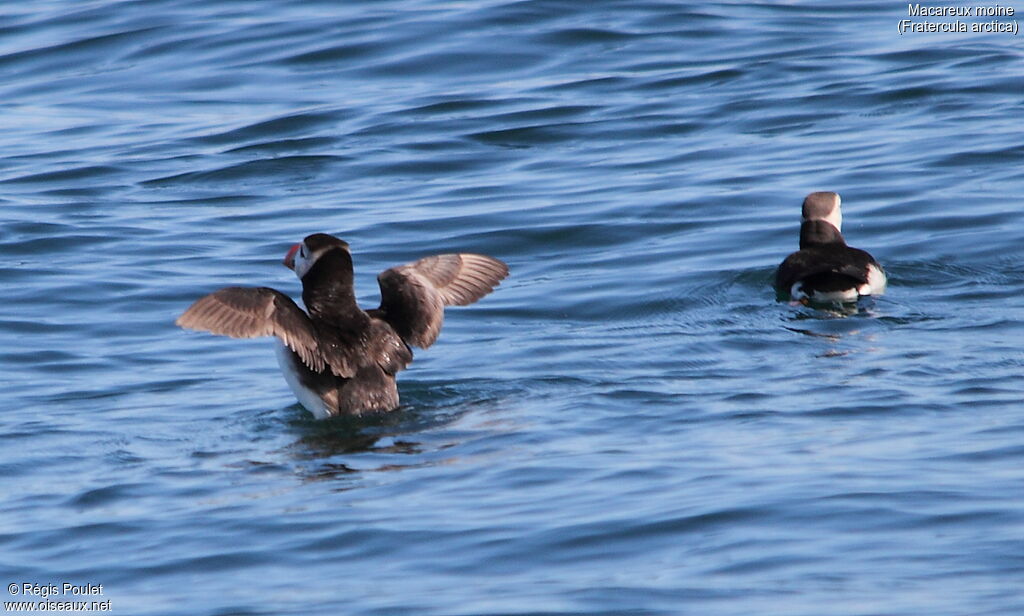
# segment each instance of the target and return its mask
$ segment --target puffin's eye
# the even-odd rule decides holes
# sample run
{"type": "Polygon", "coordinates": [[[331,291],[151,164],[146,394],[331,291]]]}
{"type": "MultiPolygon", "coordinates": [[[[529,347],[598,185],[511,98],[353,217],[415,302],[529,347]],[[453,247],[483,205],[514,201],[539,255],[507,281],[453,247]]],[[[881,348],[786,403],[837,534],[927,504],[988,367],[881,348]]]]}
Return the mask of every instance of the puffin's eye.
{"type": "Polygon", "coordinates": [[[299,253],[302,258],[306,258],[305,246],[304,245],[300,245],[299,253]]]}

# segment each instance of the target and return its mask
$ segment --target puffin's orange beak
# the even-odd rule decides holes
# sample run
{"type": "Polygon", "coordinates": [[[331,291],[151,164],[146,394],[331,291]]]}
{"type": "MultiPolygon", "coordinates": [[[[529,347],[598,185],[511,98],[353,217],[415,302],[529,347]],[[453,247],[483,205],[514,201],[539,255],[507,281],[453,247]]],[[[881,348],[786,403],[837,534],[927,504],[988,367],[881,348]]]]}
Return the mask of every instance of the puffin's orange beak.
{"type": "Polygon", "coordinates": [[[295,244],[290,248],[285,257],[282,264],[290,269],[294,270],[294,257],[300,248],[300,244],[295,244]]]}

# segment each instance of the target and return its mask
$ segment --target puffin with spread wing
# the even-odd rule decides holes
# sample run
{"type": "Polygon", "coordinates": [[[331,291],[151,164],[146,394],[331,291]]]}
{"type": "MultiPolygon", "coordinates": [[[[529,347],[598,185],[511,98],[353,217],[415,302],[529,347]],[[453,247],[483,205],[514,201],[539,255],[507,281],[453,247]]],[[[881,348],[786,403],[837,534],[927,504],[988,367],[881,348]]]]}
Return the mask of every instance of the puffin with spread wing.
{"type": "Polygon", "coordinates": [[[394,377],[412,361],[411,345],[426,349],[436,341],[443,322],[445,306],[471,304],[488,294],[509,274],[505,262],[480,254],[462,253],[434,255],[383,271],[378,277],[381,293],[380,307],[364,311],[357,305],[354,290],[352,257],[347,243],[329,234],[316,233],[290,248],[283,262],[301,279],[306,313],[289,296],[268,287],[227,287],[200,298],[175,321],[180,327],[238,338],[276,336],[278,360],[287,382],[302,405],[318,418],[386,412],[398,408],[399,398],[394,377]]]}

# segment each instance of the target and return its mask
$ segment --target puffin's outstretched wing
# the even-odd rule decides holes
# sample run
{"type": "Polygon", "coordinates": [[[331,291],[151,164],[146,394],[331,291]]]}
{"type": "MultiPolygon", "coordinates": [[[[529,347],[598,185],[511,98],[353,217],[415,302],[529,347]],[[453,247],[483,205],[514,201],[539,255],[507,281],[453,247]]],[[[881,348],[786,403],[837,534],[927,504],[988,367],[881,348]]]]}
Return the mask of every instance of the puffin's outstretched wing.
{"type": "Polygon", "coordinates": [[[437,339],[443,322],[443,308],[449,305],[468,305],[488,294],[508,275],[508,266],[501,261],[485,255],[462,253],[430,256],[410,264],[394,267],[384,271],[378,277],[382,297],[379,309],[370,311],[371,315],[385,320],[393,327],[407,344],[427,349],[437,339]]]}
{"type": "Polygon", "coordinates": [[[291,298],[271,288],[226,287],[199,299],[176,320],[177,325],[184,328],[204,331],[235,338],[249,338],[267,336],[276,336],[287,346],[296,352],[306,366],[317,372],[324,370],[325,362],[318,344],[315,330],[307,314],[300,309],[291,298]]]}

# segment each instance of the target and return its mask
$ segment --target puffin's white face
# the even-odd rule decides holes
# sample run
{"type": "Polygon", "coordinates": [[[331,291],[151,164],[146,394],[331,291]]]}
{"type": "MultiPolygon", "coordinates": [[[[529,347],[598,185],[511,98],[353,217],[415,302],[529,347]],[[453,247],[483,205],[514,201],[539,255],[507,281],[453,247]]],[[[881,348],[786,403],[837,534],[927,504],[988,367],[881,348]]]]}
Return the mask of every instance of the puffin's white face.
{"type": "Polygon", "coordinates": [[[286,255],[283,264],[295,272],[296,276],[300,279],[309,271],[316,259],[316,258],[306,246],[304,242],[293,245],[286,255]]]}
{"type": "Polygon", "coordinates": [[[835,202],[835,206],[825,220],[834,226],[837,230],[842,231],[841,197],[836,193],[835,202]]]}
{"type": "Polygon", "coordinates": [[[822,220],[829,223],[841,232],[842,228],[841,197],[837,193],[831,192],[817,192],[809,195],[805,201],[804,214],[801,221],[814,220],[822,220]]]}
{"type": "Polygon", "coordinates": [[[284,265],[294,271],[298,278],[302,279],[312,268],[315,263],[324,255],[333,250],[340,249],[348,253],[348,244],[333,236],[321,233],[315,233],[304,238],[302,242],[293,245],[284,258],[284,265]]]}

